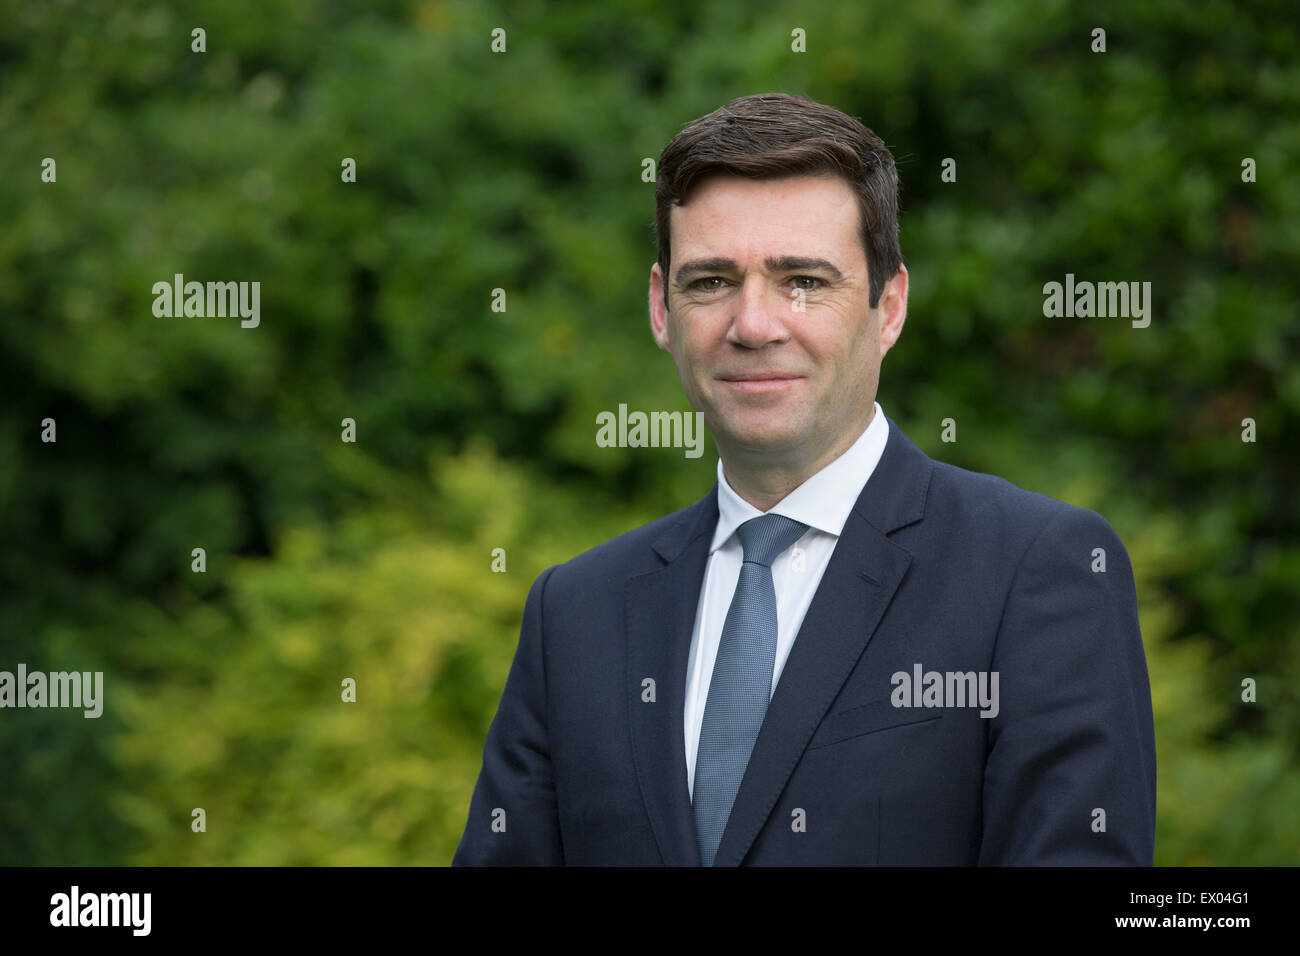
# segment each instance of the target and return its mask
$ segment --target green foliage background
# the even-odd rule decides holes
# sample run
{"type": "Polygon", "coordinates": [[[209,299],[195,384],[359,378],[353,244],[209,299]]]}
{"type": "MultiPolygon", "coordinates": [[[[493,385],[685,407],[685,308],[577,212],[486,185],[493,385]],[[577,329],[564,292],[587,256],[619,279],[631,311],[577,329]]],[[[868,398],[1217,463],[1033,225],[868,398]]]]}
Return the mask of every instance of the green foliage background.
{"type": "Polygon", "coordinates": [[[107,704],[100,720],[61,710],[0,711],[0,864],[447,864],[461,833],[483,743],[514,649],[526,591],[541,570],[700,497],[713,484],[715,456],[596,448],[595,413],[616,407],[688,409],[670,358],[652,344],[645,315],[654,191],[640,170],[685,123],[736,96],[773,90],[806,94],[858,116],[892,147],[902,176],[901,240],[912,283],[907,329],[884,365],[880,404],[929,454],[1104,513],[1134,560],[1154,698],[1159,766],[1157,864],[1293,864],[1300,861],[1300,451],[1300,281],[1300,37],[1293,2],[912,2],[903,4],[693,2],[455,3],[398,0],[0,3],[0,669],[104,670],[107,704]],[[1152,325],[1042,317],[1042,285],[1069,272],[1081,279],[1152,282],[1152,325]],[[260,280],[262,322],[153,316],[151,285],[178,272],[195,279],[260,280]],[[339,703],[341,677],[357,678],[358,703],[339,703]],[[943,417],[960,421],[958,444],[938,440],[943,417]],[[491,549],[507,549],[508,574],[490,573],[491,549]],[[190,573],[191,548],[207,549],[207,574],[190,573]],[[357,159],[358,183],[340,182],[342,157],[357,159]],[[1090,53],[1092,28],[1107,29],[1108,52],[1090,53]],[[57,184],[40,182],[42,158],[57,159],[57,184]],[[958,159],[958,182],[939,181],[943,158],[958,159]],[[190,832],[191,808],[206,808],[207,833],[190,832]],[[57,420],[57,444],[39,441],[42,418],[57,420]],[[357,420],[358,443],[340,442],[342,418],[357,420]],[[1258,680],[1258,703],[1239,700],[1245,676],[1258,680]],[[207,53],[190,52],[192,28],[207,30],[207,53]],[[1258,422],[1258,442],[1241,442],[1242,418],[1258,422]],[[489,309],[495,287],[508,290],[508,312],[489,309]],[[507,53],[489,51],[495,27],[507,30],[507,53]],[[1240,180],[1245,156],[1258,161],[1258,182],[1240,180]],[[806,30],[808,53],[790,52],[794,28],[806,30]]]}

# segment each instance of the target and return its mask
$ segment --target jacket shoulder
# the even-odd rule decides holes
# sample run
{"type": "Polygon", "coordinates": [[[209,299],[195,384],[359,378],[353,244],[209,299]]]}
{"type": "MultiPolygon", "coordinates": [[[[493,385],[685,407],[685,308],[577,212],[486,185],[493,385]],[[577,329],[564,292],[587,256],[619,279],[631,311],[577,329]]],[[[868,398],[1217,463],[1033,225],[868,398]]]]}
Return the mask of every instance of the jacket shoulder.
{"type": "Polygon", "coordinates": [[[1118,535],[1107,519],[1100,513],[1022,488],[996,475],[972,471],[936,460],[926,507],[926,518],[966,522],[978,525],[995,525],[1004,532],[1013,531],[1035,537],[1050,527],[1058,534],[1069,534],[1084,530],[1099,532],[1118,544],[1118,535]]]}

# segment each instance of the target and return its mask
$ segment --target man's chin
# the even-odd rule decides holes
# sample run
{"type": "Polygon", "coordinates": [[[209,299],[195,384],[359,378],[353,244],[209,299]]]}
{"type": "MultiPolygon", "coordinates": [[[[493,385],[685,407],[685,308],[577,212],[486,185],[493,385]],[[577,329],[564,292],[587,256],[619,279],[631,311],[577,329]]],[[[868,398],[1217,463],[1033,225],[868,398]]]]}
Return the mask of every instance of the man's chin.
{"type": "Polygon", "coordinates": [[[777,451],[796,447],[802,443],[803,436],[798,430],[785,427],[754,427],[728,430],[726,434],[727,443],[738,450],[750,452],[777,451]]]}

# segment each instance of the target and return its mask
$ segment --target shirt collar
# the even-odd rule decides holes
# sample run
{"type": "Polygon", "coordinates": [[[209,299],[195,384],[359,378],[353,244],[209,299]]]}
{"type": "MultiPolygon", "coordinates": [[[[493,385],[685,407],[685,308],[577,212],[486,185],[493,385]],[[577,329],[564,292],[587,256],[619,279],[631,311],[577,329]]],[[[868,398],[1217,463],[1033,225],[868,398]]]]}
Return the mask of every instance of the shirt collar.
{"type": "MultiPolygon", "coordinates": [[[[816,529],[838,537],[858,497],[881,457],[888,438],[888,423],[879,404],[874,402],[874,412],[870,424],[847,450],[792,491],[766,513],[782,515],[816,529]]],[[[717,463],[718,508],[719,516],[710,551],[715,551],[725,543],[740,524],[764,514],[737,494],[727,482],[721,459],[717,463]]]]}

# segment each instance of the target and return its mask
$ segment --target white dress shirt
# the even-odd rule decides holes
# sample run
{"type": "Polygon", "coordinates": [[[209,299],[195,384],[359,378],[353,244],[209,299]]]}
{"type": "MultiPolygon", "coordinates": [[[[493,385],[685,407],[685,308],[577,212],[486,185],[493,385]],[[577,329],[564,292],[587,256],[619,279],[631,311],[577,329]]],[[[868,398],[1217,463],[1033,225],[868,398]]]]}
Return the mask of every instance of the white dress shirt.
{"type": "MultiPolygon", "coordinates": [[[[878,402],[871,423],[844,453],[802,483],[768,511],[806,524],[810,530],[773,561],[771,568],[777,607],[778,631],[771,692],[775,691],[781,672],[849,514],[880,459],[888,437],[888,424],[878,402]]],[[[736,589],[744,552],[735,530],[743,523],[764,513],[740,497],[728,484],[720,458],[717,465],[719,517],[700,595],[689,654],[684,711],[685,751],[689,790],[692,796],[698,744],[709,688],[726,616],[736,589]]]]}

